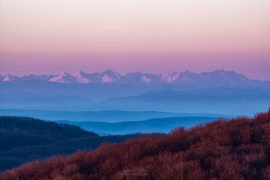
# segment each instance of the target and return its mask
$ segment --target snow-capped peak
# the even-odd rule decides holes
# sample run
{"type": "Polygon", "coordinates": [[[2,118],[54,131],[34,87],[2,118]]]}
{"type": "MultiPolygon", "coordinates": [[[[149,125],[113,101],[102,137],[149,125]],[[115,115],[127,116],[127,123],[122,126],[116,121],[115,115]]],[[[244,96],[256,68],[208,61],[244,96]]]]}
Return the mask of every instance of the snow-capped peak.
{"type": "Polygon", "coordinates": [[[151,82],[151,78],[144,76],[142,76],[141,79],[144,83],[145,82],[149,84],[151,82]]]}
{"type": "Polygon", "coordinates": [[[105,73],[102,77],[102,82],[113,82],[114,80],[106,74],[105,73]]]}
{"type": "Polygon", "coordinates": [[[68,73],[66,72],[61,72],[59,75],[48,80],[51,82],[67,83],[72,83],[76,82],[76,78],[68,73]]]}
{"type": "Polygon", "coordinates": [[[80,71],[74,74],[75,79],[76,77],[77,82],[82,83],[89,83],[90,82],[89,78],[88,80],[86,76],[85,78],[86,73],[82,71],[80,71]]]}
{"type": "Polygon", "coordinates": [[[70,74],[64,71],[65,72],[62,72],[58,75],[61,76],[69,76],[70,74]]]}
{"type": "Polygon", "coordinates": [[[3,81],[11,81],[11,79],[10,75],[8,75],[4,77],[3,81]]]}
{"type": "Polygon", "coordinates": [[[115,72],[110,69],[109,69],[105,70],[105,71],[101,73],[101,81],[104,82],[113,82],[120,79],[121,77],[121,75],[119,73],[115,72]]]}
{"type": "Polygon", "coordinates": [[[168,83],[170,83],[174,81],[179,77],[179,73],[175,72],[171,72],[169,73],[163,73],[161,74],[161,78],[167,82],[168,83]]]}

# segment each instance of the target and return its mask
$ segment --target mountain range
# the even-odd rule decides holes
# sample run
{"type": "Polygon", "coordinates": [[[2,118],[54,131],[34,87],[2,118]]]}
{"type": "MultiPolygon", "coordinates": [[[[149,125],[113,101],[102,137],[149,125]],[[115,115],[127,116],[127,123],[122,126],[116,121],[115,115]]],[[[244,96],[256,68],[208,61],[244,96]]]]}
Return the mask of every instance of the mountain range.
{"type": "Polygon", "coordinates": [[[128,84],[132,85],[149,84],[168,84],[173,85],[190,84],[190,85],[194,84],[201,85],[199,84],[232,85],[244,84],[247,85],[261,82],[257,80],[251,80],[244,76],[240,74],[233,71],[217,70],[211,72],[207,72],[197,73],[188,71],[182,72],[160,73],[156,74],[150,73],[134,72],[136,73],[129,73],[122,75],[117,72],[108,69],[103,72],[88,73],[81,71],[74,74],[71,74],[67,72],[63,72],[57,75],[32,75],[34,74],[24,76],[6,75],[7,76],[0,75],[0,81],[5,82],[13,82],[35,80],[47,81],[51,82],[71,84],[76,84],[80,83],[87,84],[91,83],[94,84],[114,83],[119,84],[128,84]]]}
{"type": "MultiPolygon", "coordinates": [[[[36,110],[63,111],[108,111],[112,110],[129,111],[155,111],[185,113],[203,113],[236,115],[251,115],[255,112],[269,108],[270,96],[270,81],[266,81],[252,80],[240,74],[233,71],[217,70],[210,72],[197,73],[188,71],[184,72],[163,73],[157,74],[136,72],[123,75],[111,70],[107,70],[103,72],[90,73],[80,72],[73,74],[65,72],[58,75],[30,75],[21,77],[12,75],[0,76],[0,109],[7,109],[36,110]]],[[[89,113],[82,117],[89,118],[89,113]]],[[[45,118],[39,116],[37,118],[45,118]]]]}

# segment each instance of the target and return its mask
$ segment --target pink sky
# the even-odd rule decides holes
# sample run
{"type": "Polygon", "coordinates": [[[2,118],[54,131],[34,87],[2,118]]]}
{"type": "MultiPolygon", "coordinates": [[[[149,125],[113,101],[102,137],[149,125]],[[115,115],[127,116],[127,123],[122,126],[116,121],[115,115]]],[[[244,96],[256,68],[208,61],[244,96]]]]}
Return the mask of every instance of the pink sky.
{"type": "Polygon", "coordinates": [[[136,71],[153,72],[183,71],[188,70],[197,72],[210,71],[217,69],[234,70],[251,78],[270,80],[270,0],[203,0],[146,0],[129,1],[125,0],[90,0],[26,0],[22,1],[14,0],[1,0],[0,5],[0,74],[23,74],[36,73],[40,74],[49,73],[58,73],[62,71],[74,72],[81,70],[88,72],[99,71],[109,68],[123,73],[136,71]]]}

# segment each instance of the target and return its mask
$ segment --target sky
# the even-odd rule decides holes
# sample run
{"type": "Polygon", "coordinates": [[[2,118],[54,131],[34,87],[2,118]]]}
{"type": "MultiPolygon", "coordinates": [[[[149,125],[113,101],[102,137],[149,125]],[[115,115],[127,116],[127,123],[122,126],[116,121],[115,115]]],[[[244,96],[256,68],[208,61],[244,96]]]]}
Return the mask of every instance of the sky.
{"type": "Polygon", "coordinates": [[[40,74],[58,73],[62,71],[67,71],[73,73],[80,70],[91,72],[101,71],[109,68],[122,73],[139,71],[156,73],[176,71],[180,72],[188,70],[196,72],[211,71],[217,69],[234,70],[252,79],[270,80],[270,0],[264,0],[45,0],[0,0],[0,74],[14,74],[21,75],[33,73],[40,74]]]}

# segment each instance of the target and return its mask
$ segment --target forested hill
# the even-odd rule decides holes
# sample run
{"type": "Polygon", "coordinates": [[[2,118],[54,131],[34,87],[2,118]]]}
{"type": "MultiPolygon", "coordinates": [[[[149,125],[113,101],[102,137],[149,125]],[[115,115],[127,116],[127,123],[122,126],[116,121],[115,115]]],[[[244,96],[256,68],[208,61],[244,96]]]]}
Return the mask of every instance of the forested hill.
{"type": "Polygon", "coordinates": [[[50,138],[54,139],[55,138],[59,139],[74,138],[81,137],[98,136],[97,134],[83,130],[77,126],[65,124],[58,124],[54,122],[50,121],[45,121],[37,119],[26,117],[20,117],[4,116],[0,116],[0,129],[10,133],[23,135],[36,136],[50,138]]]}
{"type": "Polygon", "coordinates": [[[18,179],[72,179],[76,180],[91,179],[136,179],[141,178],[146,179],[165,180],[172,180],[177,179],[181,180],[214,179],[257,180],[266,179],[270,179],[270,109],[268,112],[255,115],[254,118],[239,117],[228,121],[221,119],[186,130],[183,128],[177,128],[167,135],[156,137],[142,137],[135,139],[128,140],[119,144],[104,144],[95,150],[88,152],[78,152],[69,156],[61,156],[53,157],[45,161],[29,163],[18,168],[3,173],[0,177],[1,180],[18,179]]]}
{"type": "Polygon", "coordinates": [[[35,160],[40,160],[56,154],[70,154],[78,150],[88,150],[96,148],[100,143],[105,142],[120,142],[128,138],[133,137],[137,135],[115,136],[99,136],[95,133],[86,131],[76,126],[72,125],[62,124],[25,117],[20,117],[0,116],[0,171],[15,167],[24,163],[35,160]]]}

